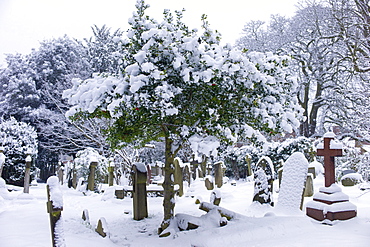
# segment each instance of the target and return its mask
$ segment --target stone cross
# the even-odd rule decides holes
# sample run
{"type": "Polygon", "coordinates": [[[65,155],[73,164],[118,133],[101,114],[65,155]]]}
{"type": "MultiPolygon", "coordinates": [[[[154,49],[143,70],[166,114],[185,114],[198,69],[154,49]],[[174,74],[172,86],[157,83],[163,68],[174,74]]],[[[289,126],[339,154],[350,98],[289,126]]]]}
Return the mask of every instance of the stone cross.
{"type": "Polygon", "coordinates": [[[324,161],[325,183],[325,187],[328,187],[335,183],[335,170],[334,157],[342,156],[342,148],[338,146],[338,147],[335,146],[333,141],[334,139],[334,133],[330,132],[324,135],[324,145],[323,149],[317,149],[317,156],[324,156],[324,161]]]}
{"type": "Polygon", "coordinates": [[[24,188],[23,192],[25,193],[29,193],[30,177],[30,173],[31,163],[32,161],[31,154],[27,154],[26,161],[25,159],[26,163],[25,171],[24,182],[24,188]]]}
{"type": "Polygon", "coordinates": [[[135,163],[133,166],[132,170],[133,186],[133,214],[134,220],[140,220],[144,218],[148,217],[147,198],[146,184],[147,180],[147,172],[145,164],[141,163],[135,163]]]}

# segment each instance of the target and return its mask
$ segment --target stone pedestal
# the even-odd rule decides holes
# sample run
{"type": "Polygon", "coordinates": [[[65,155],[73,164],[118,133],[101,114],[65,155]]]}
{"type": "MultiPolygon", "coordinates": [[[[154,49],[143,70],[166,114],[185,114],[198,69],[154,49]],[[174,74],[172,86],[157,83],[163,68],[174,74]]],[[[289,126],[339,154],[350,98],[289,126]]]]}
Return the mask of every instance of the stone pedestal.
{"type": "Polygon", "coordinates": [[[147,183],[147,172],[146,167],[144,164],[140,163],[135,163],[133,166],[132,170],[133,174],[132,173],[133,179],[133,216],[134,220],[140,220],[144,218],[148,217],[147,200],[146,181],[147,183]]]}
{"type": "Polygon", "coordinates": [[[350,203],[348,195],[344,194],[339,186],[333,184],[329,187],[321,187],[318,193],[314,194],[313,201],[306,203],[306,214],[312,218],[319,221],[330,220],[328,221],[341,220],[345,220],[353,218],[357,215],[357,208],[354,204],[350,203]]]}

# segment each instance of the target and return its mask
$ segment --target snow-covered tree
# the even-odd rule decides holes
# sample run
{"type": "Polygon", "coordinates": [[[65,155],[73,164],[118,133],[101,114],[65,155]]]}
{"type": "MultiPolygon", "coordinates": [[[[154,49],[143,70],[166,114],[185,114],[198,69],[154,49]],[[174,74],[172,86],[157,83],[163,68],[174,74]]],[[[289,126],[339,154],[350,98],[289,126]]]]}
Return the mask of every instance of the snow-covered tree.
{"type": "Polygon", "coordinates": [[[163,22],[158,22],[145,15],[145,11],[148,7],[143,0],[137,0],[137,10],[129,21],[131,27],[127,32],[127,38],[121,41],[123,50],[119,52],[124,55],[121,74],[106,76],[95,75],[92,79],[83,81],[74,79],[72,88],[64,92],[64,96],[72,106],[67,115],[73,117],[105,117],[113,120],[108,133],[112,148],[134,142],[139,145],[144,145],[150,141],[162,139],[165,143],[164,217],[159,232],[168,236],[167,228],[174,216],[174,192],[173,175],[174,169],[173,160],[184,144],[189,141],[194,151],[214,155],[221,142],[234,142],[241,136],[264,140],[263,134],[274,134],[283,131],[291,131],[298,126],[299,122],[296,118],[296,112],[300,109],[293,93],[297,82],[285,71],[290,58],[270,54],[255,53],[245,54],[234,49],[229,45],[223,46],[219,45],[220,35],[211,30],[205,16],[202,17],[203,34],[198,35],[196,30],[190,30],[182,21],[183,11],[177,11],[175,17],[166,9],[163,22]]]}
{"type": "MultiPolygon", "coordinates": [[[[23,122],[19,122],[14,118],[7,119],[9,120],[0,119],[0,138],[1,144],[4,148],[4,153],[6,157],[3,169],[2,176],[7,183],[16,185],[23,186],[23,181],[25,173],[25,161],[27,153],[32,154],[33,159],[37,157],[38,145],[37,138],[37,134],[34,128],[28,124],[23,122]]],[[[35,170],[35,163],[33,162],[31,166],[31,171],[35,170]]]]}

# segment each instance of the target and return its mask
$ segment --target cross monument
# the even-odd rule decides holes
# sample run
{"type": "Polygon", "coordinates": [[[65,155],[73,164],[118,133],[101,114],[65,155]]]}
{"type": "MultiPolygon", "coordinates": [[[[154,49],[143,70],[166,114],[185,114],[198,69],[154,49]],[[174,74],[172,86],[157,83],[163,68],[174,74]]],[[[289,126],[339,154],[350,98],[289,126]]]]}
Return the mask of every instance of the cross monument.
{"type": "Polygon", "coordinates": [[[324,135],[324,144],[322,149],[317,149],[317,156],[324,156],[324,161],[325,183],[325,187],[328,187],[335,183],[335,168],[334,157],[338,157],[343,155],[342,152],[342,147],[334,142],[334,134],[333,132],[329,132],[324,135]]]}

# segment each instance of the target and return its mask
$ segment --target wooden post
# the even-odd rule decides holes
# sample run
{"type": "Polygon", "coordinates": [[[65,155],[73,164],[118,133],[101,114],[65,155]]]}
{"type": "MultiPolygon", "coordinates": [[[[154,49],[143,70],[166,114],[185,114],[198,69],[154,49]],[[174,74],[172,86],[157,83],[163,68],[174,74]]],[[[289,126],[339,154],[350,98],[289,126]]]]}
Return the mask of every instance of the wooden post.
{"type": "Polygon", "coordinates": [[[94,191],[95,183],[95,170],[98,164],[98,162],[96,161],[92,161],[90,164],[90,172],[88,178],[88,190],[93,191],[94,191]]]}
{"type": "Polygon", "coordinates": [[[133,166],[132,170],[133,182],[133,214],[134,220],[140,220],[144,218],[148,217],[147,200],[146,186],[147,178],[147,173],[145,164],[141,163],[135,163],[133,166]]]}
{"type": "Polygon", "coordinates": [[[62,229],[56,229],[58,226],[61,227],[60,223],[61,217],[61,211],[63,210],[63,206],[61,201],[61,194],[59,186],[59,179],[55,176],[53,176],[48,178],[47,183],[47,211],[49,214],[50,223],[52,240],[52,246],[54,247],[65,246],[61,243],[64,243],[64,239],[62,231],[62,229]]]}
{"type": "Polygon", "coordinates": [[[32,161],[31,154],[28,153],[25,161],[26,161],[25,173],[24,180],[24,188],[23,192],[25,193],[29,193],[30,177],[30,173],[31,163],[32,161]]]}

